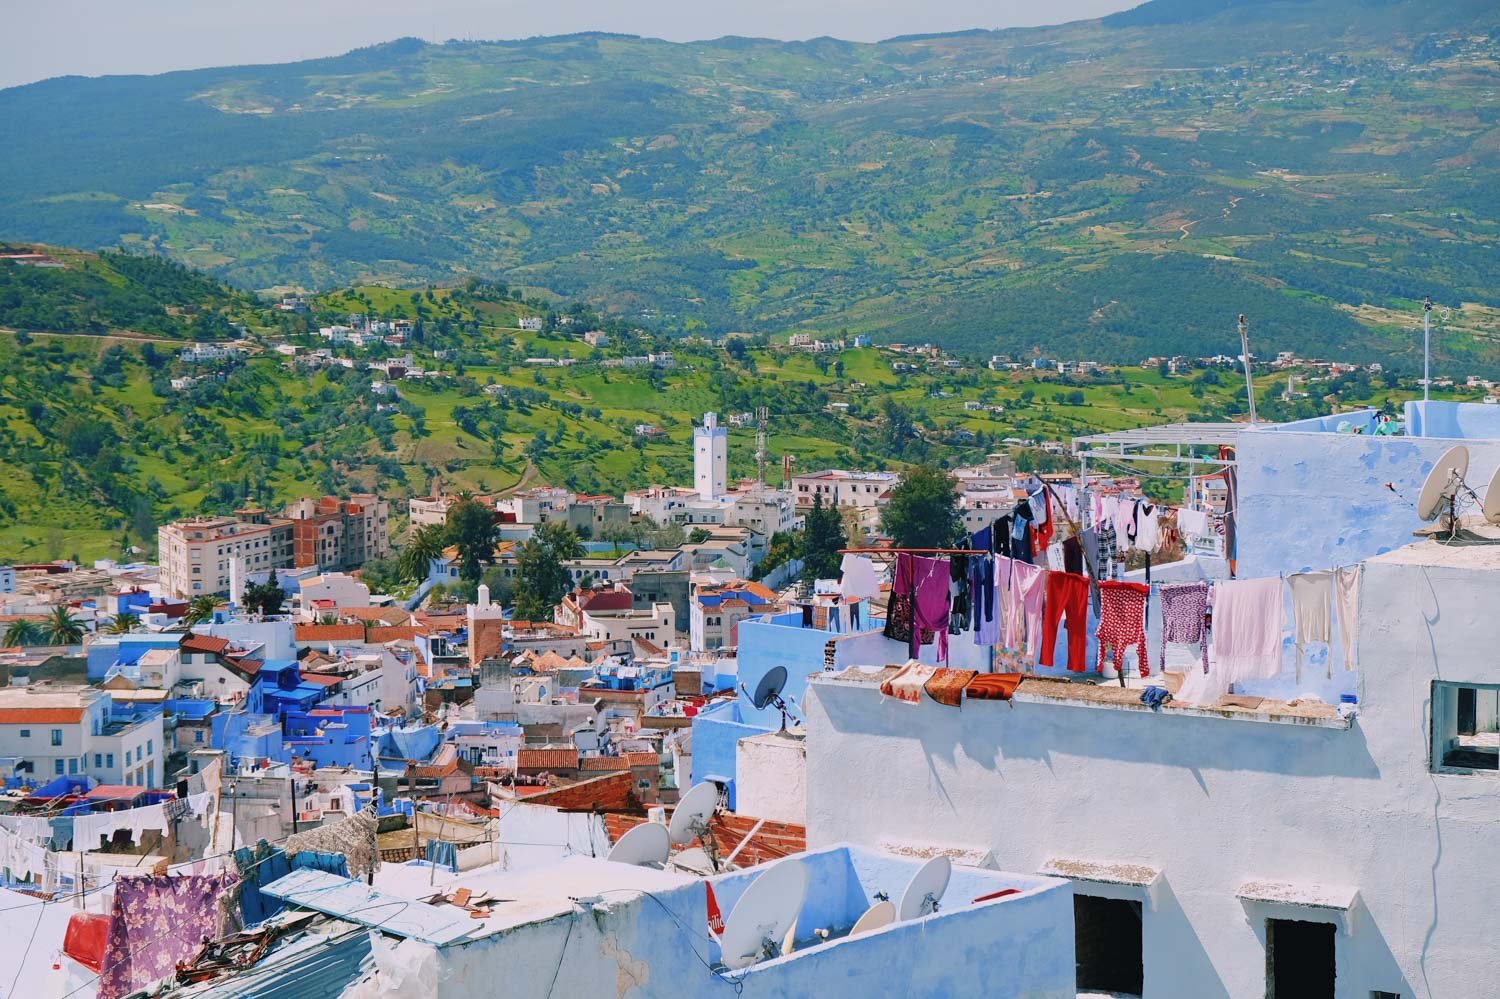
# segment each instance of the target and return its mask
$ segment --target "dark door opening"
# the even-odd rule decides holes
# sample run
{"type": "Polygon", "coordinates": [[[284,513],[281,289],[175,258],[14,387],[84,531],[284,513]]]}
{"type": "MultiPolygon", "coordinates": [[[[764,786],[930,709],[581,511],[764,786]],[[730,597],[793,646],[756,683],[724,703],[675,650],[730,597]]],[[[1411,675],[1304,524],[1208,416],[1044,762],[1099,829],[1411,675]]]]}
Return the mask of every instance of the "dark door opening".
{"type": "Polygon", "coordinates": [[[1477,726],[1477,690],[1472,687],[1460,687],[1458,691],[1457,708],[1457,734],[1471,736],[1476,734],[1477,726]]]}
{"type": "Polygon", "coordinates": [[[1336,930],[1334,924],[1272,919],[1266,922],[1267,999],[1335,999],[1335,966],[1336,930]]]}
{"type": "Polygon", "coordinates": [[[1100,991],[1139,997],[1143,993],[1142,908],[1141,902],[1080,895],[1074,895],[1075,925],[1076,985],[1079,991],[1100,991]]]}

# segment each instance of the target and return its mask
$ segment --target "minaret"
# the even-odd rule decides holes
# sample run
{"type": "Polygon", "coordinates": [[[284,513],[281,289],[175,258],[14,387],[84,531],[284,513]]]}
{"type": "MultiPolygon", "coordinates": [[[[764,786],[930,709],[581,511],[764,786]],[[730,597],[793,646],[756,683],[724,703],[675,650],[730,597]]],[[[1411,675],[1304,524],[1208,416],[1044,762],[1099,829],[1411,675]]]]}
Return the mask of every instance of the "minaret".
{"type": "Polygon", "coordinates": [[[694,429],[694,474],[695,486],[699,499],[708,502],[715,501],[724,495],[727,490],[727,430],[719,426],[716,413],[704,413],[703,425],[694,429]]]}

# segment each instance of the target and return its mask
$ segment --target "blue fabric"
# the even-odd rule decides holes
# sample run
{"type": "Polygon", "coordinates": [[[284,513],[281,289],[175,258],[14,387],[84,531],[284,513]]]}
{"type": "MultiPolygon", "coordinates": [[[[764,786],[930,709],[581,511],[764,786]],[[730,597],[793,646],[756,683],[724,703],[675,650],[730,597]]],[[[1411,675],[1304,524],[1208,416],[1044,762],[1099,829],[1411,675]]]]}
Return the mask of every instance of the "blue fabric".
{"type": "Polygon", "coordinates": [[[1162,705],[1171,698],[1171,694],[1165,687],[1157,686],[1148,686],[1142,692],[1140,700],[1154,711],[1159,711],[1162,705]]]}
{"type": "Polygon", "coordinates": [[[452,871],[457,872],[457,851],[455,843],[434,839],[430,839],[427,844],[426,851],[426,858],[428,862],[438,866],[448,867],[452,871]]]}
{"type": "Polygon", "coordinates": [[[283,901],[261,894],[261,886],[270,884],[294,870],[315,869],[345,878],[349,877],[346,857],[341,854],[320,853],[312,851],[300,851],[289,862],[284,851],[270,846],[263,838],[254,848],[241,848],[235,851],[234,860],[242,879],[240,886],[240,911],[245,927],[253,926],[282,911],[286,907],[283,901]]]}

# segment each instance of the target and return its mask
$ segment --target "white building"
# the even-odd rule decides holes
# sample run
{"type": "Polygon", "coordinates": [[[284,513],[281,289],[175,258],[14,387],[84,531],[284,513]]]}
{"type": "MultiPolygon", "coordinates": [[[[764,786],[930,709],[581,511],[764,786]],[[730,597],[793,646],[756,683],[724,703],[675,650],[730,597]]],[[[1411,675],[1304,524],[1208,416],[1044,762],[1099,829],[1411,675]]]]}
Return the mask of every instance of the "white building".
{"type": "Polygon", "coordinates": [[[719,426],[716,413],[705,413],[702,426],[694,427],[694,479],[695,489],[700,500],[711,502],[717,500],[725,493],[727,486],[727,430],[719,426]]]}
{"type": "Polygon", "coordinates": [[[521,317],[518,322],[518,326],[521,330],[533,332],[540,332],[543,326],[543,318],[538,316],[532,316],[528,317],[521,317]]]}
{"type": "Polygon", "coordinates": [[[447,513],[454,501],[454,497],[443,495],[422,497],[412,497],[409,501],[409,513],[410,523],[413,529],[423,526],[445,524],[447,513]]]}
{"type": "Polygon", "coordinates": [[[185,363],[202,363],[226,360],[238,357],[240,352],[236,347],[211,343],[196,343],[180,352],[179,359],[185,363]]]}
{"type": "Polygon", "coordinates": [[[14,568],[10,566],[0,565],[0,594],[13,594],[15,590],[16,577],[14,568]]]}
{"type": "Polygon", "coordinates": [[[303,611],[309,611],[317,603],[327,601],[335,607],[366,608],[371,606],[369,587],[353,576],[346,573],[328,572],[302,580],[300,584],[299,598],[303,611]]]}
{"type": "Polygon", "coordinates": [[[869,472],[829,469],[792,476],[793,492],[798,507],[811,507],[815,497],[821,496],[824,505],[864,508],[872,508],[883,503],[883,498],[899,481],[899,474],[892,472],[869,472]]]}
{"type": "Polygon", "coordinates": [[[1446,997],[1489,994],[1500,968],[1487,924],[1470,914],[1489,911],[1495,887],[1488,873],[1500,844],[1495,815],[1500,688],[1493,666],[1495,606],[1500,606],[1500,545],[1452,547],[1426,540],[1365,561],[1357,623],[1358,713],[1348,718],[1328,707],[1254,698],[1243,708],[1145,707],[1129,692],[1027,679],[1010,705],[972,700],[959,711],[930,701],[892,706],[871,681],[817,673],[806,697],[808,842],[915,840],[994,848],[1013,866],[1072,879],[1081,989],[1180,999],[1274,995],[1446,997]]]}
{"type": "Polygon", "coordinates": [[[583,611],[580,628],[583,633],[594,640],[615,641],[641,639],[664,648],[677,637],[673,626],[674,610],[670,603],[656,602],[648,609],[583,611]]]}
{"type": "Polygon", "coordinates": [[[126,721],[111,721],[109,694],[91,687],[38,685],[0,688],[0,757],[12,757],[29,764],[31,777],[40,785],[60,776],[90,776],[102,783],[149,787],[158,787],[163,775],[162,761],[165,750],[161,712],[138,715],[126,721]]]}

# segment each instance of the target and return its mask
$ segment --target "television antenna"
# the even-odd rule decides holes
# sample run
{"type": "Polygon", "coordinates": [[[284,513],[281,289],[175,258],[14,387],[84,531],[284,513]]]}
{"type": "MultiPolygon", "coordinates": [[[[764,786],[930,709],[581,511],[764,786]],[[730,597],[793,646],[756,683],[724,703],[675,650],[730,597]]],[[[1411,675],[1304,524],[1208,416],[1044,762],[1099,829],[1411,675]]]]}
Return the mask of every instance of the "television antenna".
{"type": "Polygon", "coordinates": [[[755,456],[757,463],[758,484],[763,489],[766,483],[766,469],[768,457],[768,407],[762,406],[756,408],[757,433],[756,440],[757,447],[755,456]]]}
{"type": "Polygon", "coordinates": [[[668,826],[669,838],[672,844],[686,845],[696,840],[708,857],[715,871],[719,870],[718,847],[712,835],[710,823],[718,804],[719,787],[712,781],[705,781],[694,786],[682,797],[672,815],[668,826]]]}
{"type": "Polygon", "coordinates": [[[911,879],[902,895],[897,911],[899,920],[905,921],[923,917],[938,911],[940,900],[946,890],[951,874],[951,862],[947,856],[939,855],[926,862],[911,879]]]}
{"type": "Polygon", "coordinates": [[[809,879],[806,867],[799,860],[788,859],[769,867],[749,885],[732,910],[721,938],[722,963],[730,970],[737,970],[779,955],[786,935],[795,923],[806,897],[809,879]]]}
{"type": "Polygon", "coordinates": [[[769,707],[776,707],[781,713],[781,731],[786,731],[788,716],[795,717],[782,695],[788,676],[786,668],[778,665],[773,667],[764,674],[753,693],[740,684],[741,691],[746,695],[757,710],[763,710],[769,707]]]}
{"type": "Polygon", "coordinates": [[[629,829],[612,848],[606,858],[608,861],[645,867],[659,867],[666,862],[670,853],[670,835],[666,826],[657,822],[647,822],[629,829]]]}

